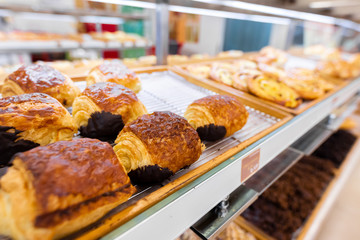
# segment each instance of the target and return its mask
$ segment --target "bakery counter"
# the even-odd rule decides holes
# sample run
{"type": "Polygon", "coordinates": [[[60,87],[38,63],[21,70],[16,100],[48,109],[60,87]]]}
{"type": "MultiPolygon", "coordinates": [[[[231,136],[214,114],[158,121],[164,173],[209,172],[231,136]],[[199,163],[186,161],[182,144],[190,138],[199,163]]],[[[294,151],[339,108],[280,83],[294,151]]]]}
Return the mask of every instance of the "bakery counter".
{"type": "MultiPolygon", "coordinates": [[[[268,164],[276,157],[302,136],[321,122],[337,108],[344,104],[357,94],[360,84],[360,78],[354,80],[344,87],[303,113],[296,116],[280,127],[240,151],[180,189],[170,194],[165,198],[125,223],[121,225],[113,225],[112,229],[105,227],[88,232],[80,237],[82,239],[95,238],[100,236],[113,229],[113,231],[103,237],[105,239],[140,239],[144,238],[165,239],[174,239],[191,226],[212,209],[228,195],[240,187],[248,178],[268,164]]],[[[253,198],[250,192],[250,197],[247,195],[252,202],[253,198]]],[[[299,150],[292,150],[296,152],[299,150]]]]}

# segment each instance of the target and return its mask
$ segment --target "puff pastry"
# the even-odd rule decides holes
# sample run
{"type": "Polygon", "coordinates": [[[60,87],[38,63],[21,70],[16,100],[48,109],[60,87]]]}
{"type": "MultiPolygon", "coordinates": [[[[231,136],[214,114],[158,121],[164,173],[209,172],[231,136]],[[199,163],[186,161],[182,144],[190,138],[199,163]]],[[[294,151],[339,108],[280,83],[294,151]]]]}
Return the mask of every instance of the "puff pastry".
{"type": "Polygon", "coordinates": [[[237,89],[247,92],[248,92],[248,88],[247,83],[248,79],[253,79],[263,74],[259,71],[255,69],[242,69],[244,70],[237,71],[237,72],[233,74],[233,77],[232,86],[237,89]]]}
{"type": "Polygon", "coordinates": [[[207,65],[203,64],[204,65],[199,64],[197,65],[190,65],[186,67],[186,70],[190,73],[198,77],[203,78],[209,78],[210,76],[211,67],[207,65]]]}
{"type": "Polygon", "coordinates": [[[197,131],[201,139],[204,140],[214,141],[231,135],[242,128],[246,123],[249,115],[244,105],[236,98],[224,95],[214,95],[202,98],[195,101],[187,107],[184,116],[197,131]]]}
{"type": "Polygon", "coordinates": [[[182,117],[170,112],[155,112],[153,113],[144,115],[132,122],[125,125],[124,129],[120,133],[115,142],[114,150],[118,158],[128,173],[133,183],[158,183],[169,177],[179,170],[194,163],[200,156],[202,151],[202,146],[200,138],[194,128],[182,117]]]}
{"type": "Polygon", "coordinates": [[[260,63],[263,63],[271,65],[282,66],[286,63],[287,59],[287,55],[286,52],[283,51],[272,47],[271,46],[267,46],[267,47],[262,48],[259,53],[255,56],[255,60],[260,63]]]}
{"type": "Polygon", "coordinates": [[[126,67],[121,61],[111,60],[113,61],[104,61],[104,63],[99,65],[92,69],[87,77],[86,81],[88,86],[89,86],[98,82],[112,82],[123,85],[128,88],[137,93],[141,90],[141,84],[139,79],[135,73],[131,70],[126,67]]]}
{"type": "Polygon", "coordinates": [[[331,59],[322,61],[318,63],[317,68],[316,68],[319,73],[326,78],[328,77],[333,78],[344,79],[348,79],[354,76],[353,71],[352,67],[351,69],[351,64],[344,60],[340,58],[336,58],[338,59],[331,59]]]}
{"type": "Polygon", "coordinates": [[[75,99],[73,106],[73,117],[80,131],[81,135],[93,138],[99,138],[105,140],[114,140],[125,124],[134,120],[140,116],[147,113],[145,106],[141,103],[134,92],[124,86],[110,82],[100,82],[87,87],[80,96],[75,99]]]}
{"type": "Polygon", "coordinates": [[[231,66],[229,67],[228,67],[225,65],[213,65],[209,76],[212,80],[223,83],[227,85],[232,85],[232,81],[233,77],[232,76],[234,71],[233,70],[231,66]]]}
{"type": "Polygon", "coordinates": [[[27,93],[34,93],[36,92],[45,93],[55,98],[61,103],[67,107],[71,106],[75,98],[81,91],[76,87],[71,79],[67,76],[63,74],[51,67],[47,65],[32,64],[28,66],[23,66],[11,74],[6,78],[3,86],[1,92],[3,97],[5,97],[27,93]]]}
{"type": "Polygon", "coordinates": [[[70,140],[76,132],[76,127],[70,114],[57,100],[43,93],[33,93],[9,97],[0,99],[0,153],[1,157],[0,164],[6,164],[15,153],[28,150],[39,145],[44,145],[62,140],[70,140]]]}
{"type": "Polygon", "coordinates": [[[328,91],[333,89],[333,85],[330,83],[328,83],[320,77],[312,70],[307,69],[303,69],[297,68],[299,69],[292,69],[287,71],[287,75],[282,80],[285,84],[294,89],[303,99],[310,100],[318,98],[324,95],[328,91]]]}
{"type": "Polygon", "coordinates": [[[110,145],[98,140],[85,138],[68,141],[61,141],[42,147],[38,147],[23,153],[16,154],[12,165],[0,180],[0,234],[10,236],[15,239],[35,240],[40,239],[59,239],[94,222],[103,216],[107,212],[129,198],[135,191],[124,169],[119,162],[110,145]]]}
{"type": "Polygon", "coordinates": [[[272,78],[265,76],[259,76],[254,79],[248,79],[248,88],[251,93],[259,97],[276,103],[282,105],[286,107],[295,108],[300,105],[302,101],[299,95],[292,89],[285,84],[278,81],[272,78]]]}

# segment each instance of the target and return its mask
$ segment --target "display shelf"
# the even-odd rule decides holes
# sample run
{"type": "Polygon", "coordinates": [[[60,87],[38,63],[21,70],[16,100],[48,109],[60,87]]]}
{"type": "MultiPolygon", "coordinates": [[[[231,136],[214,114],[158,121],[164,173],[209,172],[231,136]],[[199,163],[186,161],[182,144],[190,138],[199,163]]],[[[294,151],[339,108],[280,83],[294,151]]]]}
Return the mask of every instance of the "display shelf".
{"type": "Polygon", "coordinates": [[[231,193],[227,203],[229,207],[224,209],[225,214],[219,217],[218,210],[222,206],[217,206],[209,212],[190,228],[203,239],[211,239],[223,230],[223,228],[256,200],[259,195],[264,191],[294,164],[304,155],[300,152],[291,148],[288,148],[280,154],[237,189],[231,193]]]}
{"type": "Polygon", "coordinates": [[[86,49],[101,50],[120,50],[136,48],[149,48],[154,45],[150,42],[143,41],[131,42],[116,42],[112,41],[106,42],[95,40],[80,42],[81,43],[74,41],[62,40],[60,41],[14,41],[10,42],[6,41],[0,42],[0,53],[12,53],[16,52],[20,53],[29,52],[27,53],[46,52],[60,52],[79,49],[80,48],[86,49]]]}
{"type": "MultiPolygon", "coordinates": [[[[283,151],[302,136],[323,120],[337,108],[345,103],[355,95],[360,88],[360,78],[352,81],[346,86],[309,109],[292,119],[281,127],[246,148],[184,187],[175,192],[137,216],[119,227],[115,230],[103,237],[103,239],[141,239],[145,238],[158,239],[174,239],[212,209],[223,199],[239,187],[247,178],[257,171],[255,171],[246,176],[241,175],[245,163],[250,159],[256,159],[255,164],[259,164],[258,171],[262,168],[283,151]]],[[[90,236],[85,235],[81,239],[85,239],[90,236]]]]}

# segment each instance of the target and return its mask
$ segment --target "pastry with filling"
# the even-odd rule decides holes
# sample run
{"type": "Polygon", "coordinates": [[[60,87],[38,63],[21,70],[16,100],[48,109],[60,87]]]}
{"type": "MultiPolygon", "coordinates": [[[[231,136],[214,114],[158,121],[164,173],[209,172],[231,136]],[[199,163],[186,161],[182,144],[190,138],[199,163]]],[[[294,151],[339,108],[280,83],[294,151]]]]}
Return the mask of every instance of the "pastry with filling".
{"type": "Polygon", "coordinates": [[[282,68],[275,66],[270,65],[261,63],[259,63],[258,66],[260,70],[261,71],[266,75],[272,78],[279,80],[285,77],[286,76],[286,72],[282,68]]]}
{"type": "Polygon", "coordinates": [[[316,69],[320,74],[322,76],[325,78],[330,78],[343,79],[345,80],[353,77],[356,72],[356,70],[354,74],[353,72],[352,65],[348,62],[340,58],[336,58],[338,59],[330,59],[319,62],[316,69]]]}
{"type": "Polygon", "coordinates": [[[108,60],[92,69],[86,79],[88,86],[100,82],[111,82],[115,83],[120,84],[128,88],[137,93],[141,90],[141,84],[139,79],[135,73],[131,70],[126,67],[121,61],[115,60],[108,60]]]}
{"type": "Polygon", "coordinates": [[[292,69],[288,71],[286,76],[282,80],[285,84],[294,89],[303,99],[308,100],[312,100],[320,97],[324,95],[328,88],[322,83],[324,80],[317,76],[312,70],[304,69],[292,69]]]}
{"type": "Polygon", "coordinates": [[[147,113],[145,106],[140,101],[134,92],[124,86],[110,82],[100,82],[87,87],[80,96],[75,99],[73,106],[73,118],[79,129],[82,136],[93,138],[98,138],[102,140],[115,140],[119,132],[121,131],[125,124],[134,120],[138,117],[147,113]]]}
{"type": "Polygon", "coordinates": [[[283,106],[291,108],[295,108],[301,104],[302,100],[297,92],[285,84],[274,79],[266,76],[261,75],[253,79],[248,79],[248,88],[251,93],[263,99],[268,100],[283,106]]]}
{"type": "Polygon", "coordinates": [[[244,105],[236,98],[224,95],[215,95],[202,98],[195,101],[187,107],[184,116],[188,121],[196,130],[202,140],[214,141],[226,137],[230,136],[242,128],[246,123],[249,115],[244,105]]]}
{"type": "Polygon", "coordinates": [[[198,134],[194,128],[188,123],[186,119],[171,112],[156,112],[144,115],[132,122],[126,124],[115,141],[114,150],[119,160],[125,168],[133,183],[145,184],[154,183],[159,183],[172,175],[181,169],[188,166],[197,161],[201,154],[202,150],[202,145],[198,134]]]}
{"type": "Polygon", "coordinates": [[[243,69],[239,71],[238,71],[233,74],[233,78],[232,85],[233,87],[242,91],[248,92],[248,88],[247,83],[248,79],[253,79],[263,74],[259,71],[255,69],[243,69]]]}
{"type": "Polygon", "coordinates": [[[284,66],[287,60],[287,53],[279,49],[274,48],[270,46],[268,46],[263,48],[262,48],[259,53],[255,56],[255,60],[260,63],[277,66],[284,66]]]}
{"type": "Polygon", "coordinates": [[[35,240],[40,239],[59,239],[96,221],[112,209],[128,199],[135,191],[123,167],[119,162],[111,146],[107,143],[94,139],[83,138],[69,141],[61,141],[34,149],[15,155],[12,165],[0,180],[0,234],[17,239],[35,240]]]}
{"type": "Polygon", "coordinates": [[[227,85],[232,85],[232,76],[234,72],[234,67],[229,64],[214,64],[211,69],[209,78],[211,79],[218,82],[223,83],[227,85]]]}
{"type": "Polygon", "coordinates": [[[205,78],[205,79],[210,77],[210,75],[211,67],[209,65],[201,64],[196,64],[194,65],[190,65],[186,67],[186,70],[190,73],[200,78],[205,78]]]}
{"type": "Polygon", "coordinates": [[[71,140],[77,130],[76,126],[69,112],[55,99],[46,94],[40,93],[32,93],[8,97],[0,99],[0,164],[4,165],[8,163],[10,159],[15,153],[25,151],[40,145],[43,146],[61,140],[71,140]]]}
{"type": "Polygon", "coordinates": [[[71,106],[75,98],[81,91],[76,87],[71,79],[67,76],[61,73],[57,70],[47,65],[31,64],[33,65],[23,66],[21,67],[6,78],[3,86],[1,90],[2,96],[5,97],[24,94],[27,93],[45,93],[51,96],[56,99],[62,104],[67,107],[71,106]]]}

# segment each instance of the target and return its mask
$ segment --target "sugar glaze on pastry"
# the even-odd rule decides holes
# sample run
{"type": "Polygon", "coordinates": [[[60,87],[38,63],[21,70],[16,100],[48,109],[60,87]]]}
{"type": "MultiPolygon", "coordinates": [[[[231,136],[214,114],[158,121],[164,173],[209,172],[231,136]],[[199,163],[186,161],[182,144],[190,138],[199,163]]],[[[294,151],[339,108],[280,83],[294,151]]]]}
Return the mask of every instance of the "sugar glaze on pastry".
{"type": "Polygon", "coordinates": [[[19,151],[24,151],[39,145],[44,145],[62,140],[71,140],[77,128],[71,116],[67,110],[55,99],[46,94],[40,93],[32,93],[8,97],[0,99],[0,137],[1,145],[0,150],[1,160],[9,161],[12,155],[19,151]]]}
{"type": "Polygon", "coordinates": [[[14,159],[13,164],[0,180],[0,234],[12,237],[14,239],[25,239],[29,240],[46,239],[59,239],[94,222],[103,216],[110,210],[128,199],[135,191],[124,169],[119,162],[110,145],[95,139],[88,139],[84,138],[58,142],[17,154],[14,159]]]}
{"type": "Polygon", "coordinates": [[[47,65],[31,64],[33,65],[23,66],[11,74],[5,79],[4,84],[1,91],[3,97],[18,95],[26,93],[45,93],[53,97],[65,106],[71,106],[75,98],[81,91],[76,87],[71,79],[67,76],[63,74],[51,67],[47,65]]]}
{"type": "Polygon", "coordinates": [[[111,60],[113,61],[104,61],[104,63],[97,66],[91,70],[86,80],[88,86],[100,82],[112,82],[123,85],[128,88],[137,93],[141,90],[141,84],[139,79],[135,73],[131,70],[126,67],[121,61],[111,60]]]}
{"type": "Polygon", "coordinates": [[[108,137],[114,140],[125,124],[134,120],[140,116],[147,113],[145,106],[140,101],[134,92],[124,86],[110,82],[100,82],[87,87],[80,96],[75,99],[73,106],[73,117],[83,136],[95,138],[100,137],[108,137]]]}
{"type": "Polygon", "coordinates": [[[204,140],[214,141],[231,135],[242,128],[246,123],[249,115],[244,105],[236,98],[225,95],[214,95],[212,96],[208,96],[197,100],[190,104],[186,110],[184,116],[197,131],[201,139],[204,140]]]}
{"type": "Polygon", "coordinates": [[[202,146],[200,138],[194,128],[182,117],[170,112],[156,112],[144,115],[132,122],[128,123],[120,133],[115,142],[114,150],[118,158],[125,168],[133,182],[138,183],[157,183],[162,181],[181,169],[192,164],[200,157],[202,150],[202,146]]]}

